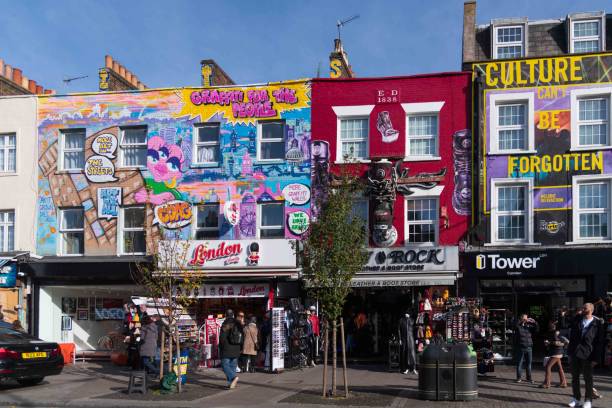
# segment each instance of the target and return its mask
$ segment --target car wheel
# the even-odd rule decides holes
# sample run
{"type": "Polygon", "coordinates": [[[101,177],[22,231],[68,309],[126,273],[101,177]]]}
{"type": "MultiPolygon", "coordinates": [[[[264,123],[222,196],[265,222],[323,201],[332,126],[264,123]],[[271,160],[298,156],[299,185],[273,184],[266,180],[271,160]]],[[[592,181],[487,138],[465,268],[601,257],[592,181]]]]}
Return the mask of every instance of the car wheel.
{"type": "Polygon", "coordinates": [[[17,381],[20,385],[27,386],[31,386],[36,385],[42,382],[44,378],[45,377],[35,377],[37,378],[17,379],[17,381]]]}

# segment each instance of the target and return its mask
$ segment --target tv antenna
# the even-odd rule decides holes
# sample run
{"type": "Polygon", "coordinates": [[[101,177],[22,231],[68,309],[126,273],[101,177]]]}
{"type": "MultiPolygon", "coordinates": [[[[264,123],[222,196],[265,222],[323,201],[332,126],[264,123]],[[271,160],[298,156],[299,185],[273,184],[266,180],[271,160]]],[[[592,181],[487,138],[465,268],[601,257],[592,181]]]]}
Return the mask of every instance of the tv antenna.
{"type": "Polygon", "coordinates": [[[348,23],[360,17],[358,14],[343,20],[337,20],[337,23],[336,23],[338,31],[338,38],[340,41],[341,37],[341,28],[348,23]]]}
{"type": "Polygon", "coordinates": [[[64,78],[63,81],[65,85],[67,85],[71,83],[73,81],[86,78],[89,76],[87,75],[83,76],[81,76],[68,78],[64,78]]]}

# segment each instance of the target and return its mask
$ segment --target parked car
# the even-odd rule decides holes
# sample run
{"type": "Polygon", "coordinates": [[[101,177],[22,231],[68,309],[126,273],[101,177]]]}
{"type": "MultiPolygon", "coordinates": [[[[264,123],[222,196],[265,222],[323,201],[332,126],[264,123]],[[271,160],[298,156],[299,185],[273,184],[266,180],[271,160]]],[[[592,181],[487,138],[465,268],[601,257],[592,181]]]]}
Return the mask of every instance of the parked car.
{"type": "Polygon", "coordinates": [[[23,385],[34,385],[39,383],[47,376],[60,374],[63,368],[64,362],[62,354],[58,344],[53,342],[46,342],[36,338],[28,334],[17,331],[10,328],[0,326],[0,380],[12,378],[23,385]]]}

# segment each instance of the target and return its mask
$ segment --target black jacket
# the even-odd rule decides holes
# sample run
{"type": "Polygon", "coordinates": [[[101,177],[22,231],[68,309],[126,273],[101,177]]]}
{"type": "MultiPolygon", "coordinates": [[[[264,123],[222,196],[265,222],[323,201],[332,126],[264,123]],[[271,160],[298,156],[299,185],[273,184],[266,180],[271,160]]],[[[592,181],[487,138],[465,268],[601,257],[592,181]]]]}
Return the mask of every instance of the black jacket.
{"type": "Polygon", "coordinates": [[[538,331],[539,331],[539,326],[536,320],[534,323],[527,323],[523,324],[522,322],[517,323],[516,327],[517,343],[521,348],[526,348],[533,347],[532,335],[538,331]]]}
{"type": "Polygon", "coordinates": [[[228,339],[229,333],[236,324],[242,334],[243,329],[239,322],[232,318],[227,318],[223,323],[221,328],[221,332],[219,340],[219,346],[220,354],[221,358],[236,358],[240,357],[242,346],[242,344],[235,345],[230,343],[228,339]]]}
{"type": "Polygon", "coordinates": [[[568,341],[565,337],[560,335],[557,331],[548,333],[547,340],[549,341],[547,349],[548,353],[548,356],[563,355],[565,347],[568,341]]]}
{"type": "Polygon", "coordinates": [[[603,324],[602,320],[594,316],[593,317],[593,321],[589,326],[583,336],[582,333],[582,318],[575,319],[570,330],[570,341],[568,349],[568,356],[583,360],[598,361],[601,354],[601,348],[603,344],[602,340],[603,324]]]}

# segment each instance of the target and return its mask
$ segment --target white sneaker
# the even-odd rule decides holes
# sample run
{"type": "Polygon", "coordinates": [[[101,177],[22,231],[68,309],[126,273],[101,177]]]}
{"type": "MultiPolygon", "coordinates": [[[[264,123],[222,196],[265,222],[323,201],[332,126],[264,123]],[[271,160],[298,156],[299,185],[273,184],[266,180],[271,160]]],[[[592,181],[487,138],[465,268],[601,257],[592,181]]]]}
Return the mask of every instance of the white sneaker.
{"type": "Polygon", "coordinates": [[[241,371],[240,367],[237,367],[236,370],[237,373],[241,373],[241,371]]]}
{"type": "Polygon", "coordinates": [[[591,401],[585,401],[583,405],[583,408],[591,408],[592,406],[592,405],[591,401]]]}
{"type": "Polygon", "coordinates": [[[406,370],[401,373],[403,374],[408,374],[409,372],[409,370],[406,370]]]}
{"type": "Polygon", "coordinates": [[[572,399],[572,401],[567,405],[571,408],[577,407],[581,407],[582,406],[582,402],[574,399],[572,399]]]}
{"type": "Polygon", "coordinates": [[[411,372],[415,375],[418,375],[418,371],[415,369],[411,372]]]}

